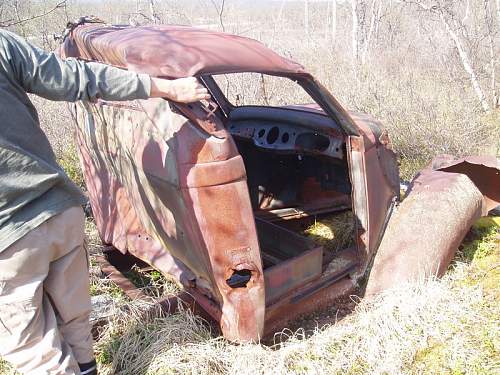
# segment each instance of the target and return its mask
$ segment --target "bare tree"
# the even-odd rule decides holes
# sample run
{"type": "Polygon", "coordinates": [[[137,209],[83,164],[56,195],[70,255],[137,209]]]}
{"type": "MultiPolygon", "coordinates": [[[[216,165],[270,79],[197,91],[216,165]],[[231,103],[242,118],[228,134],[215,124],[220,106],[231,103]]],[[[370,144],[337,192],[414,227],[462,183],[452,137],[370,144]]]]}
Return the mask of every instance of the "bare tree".
{"type": "Polygon", "coordinates": [[[365,64],[368,54],[373,33],[376,28],[378,28],[378,24],[379,20],[378,17],[380,13],[381,2],[382,1],[378,0],[378,11],[376,11],[377,0],[373,0],[371,7],[371,15],[369,28],[366,37],[364,41],[363,49],[361,59],[362,64],[365,64]]]}
{"type": "MultiPolygon", "coordinates": [[[[4,27],[4,28],[17,25],[21,25],[25,23],[48,15],[59,9],[65,8],[67,0],[62,0],[52,7],[39,14],[27,16],[28,17],[21,17],[20,4],[18,0],[12,2],[12,7],[15,18],[13,17],[6,19],[0,19],[0,27],[4,27]]],[[[2,5],[2,12],[0,15],[1,17],[5,11],[2,5]]]]}
{"type": "Polygon", "coordinates": [[[151,17],[152,22],[155,24],[161,23],[160,19],[156,11],[155,5],[155,1],[153,0],[149,0],[149,5],[151,17]]]}
{"type": "Polygon", "coordinates": [[[471,58],[464,45],[463,41],[459,32],[465,32],[465,28],[462,22],[452,8],[451,4],[448,2],[435,2],[427,3],[422,0],[411,1],[409,0],[405,0],[406,3],[416,5],[422,10],[430,14],[437,15],[444,29],[455,46],[457,50],[463,67],[469,77],[470,82],[482,108],[486,112],[490,111],[490,107],[480,83],[478,76],[473,66],[471,58]]]}
{"type": "Polygon", "coordinates": [[[496,7],[497,21],[500,27],[500,0],[496,0],[496,7]]]}
{"type": "Polygon", "coordinates": [[[357,62],[359,58],[359,43],[358,36],[359,32],[358,11],[358,0],[351,0],[351,8],[352,24],[351,37],[352,51],[352,55],[354,62],[357,62]]]}
{"type": "Polygon", "coordinates": [[[484,6],[484,17],[487,33],[488,42],[489,46],[490,66],[491,72],[491,81],[490,85],[492,93],[493,103],[493,108],[498,108],[500,104],[496,88],[496,59],[494,47],[493,32],[493,18],[491,8],[490,0],[484,0],[483,4],[484,6]]]}
{"type": "Polygon", "coordinates": [[[309,2],[308,0],[304,0],[304,22],[305,34],[308,41],[309,39],[309,2]]]}
{"type": "Polygon", "coordinates": [[[331,35],[332,43],[335,43],[336,41],[337,21],[337,0],[332,0],[331,17],[331,35]]]}
{"type": "Polygon", "coordinates": [[[370,4],[368,0],[351,0],[352,29],[351,34],[353,55],[353,59],[358,63],[365,64],[367,59],[371,41],[374,32],[378,27],[381,9],[381,0],[372,0],[370,4]],[[372,9],[369,24],[367,18],[368,8],[372,9]],[[377,8],[377,3],[379,7],[377,8]]]}
{"type": "Polygon", "coordinates": [[[219,4],[217,4],[216,0],[210,0],[218,15],[219,21],[219,23],[223,32],[225,32],[225,27],[223,21],[223,17],[225,2],[225,0],[221,0],[220,2],[220,6],[219,4]]]}

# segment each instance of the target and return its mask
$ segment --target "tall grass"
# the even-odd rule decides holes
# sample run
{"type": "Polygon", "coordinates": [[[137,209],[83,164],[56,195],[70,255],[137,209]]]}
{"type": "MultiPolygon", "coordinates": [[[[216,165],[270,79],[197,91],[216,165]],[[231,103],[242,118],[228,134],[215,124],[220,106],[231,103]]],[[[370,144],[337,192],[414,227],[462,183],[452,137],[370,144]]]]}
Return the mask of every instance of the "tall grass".
{"type": "MultiPolygon", "coordinates": [[[[114,316],[96,344],[101,373],[108,374],[313,374],[494,374],[500,364],[500,293],[498,288],[499,276],[500,244],[497,237],[500,219],[487,219],[480,221],[469,235],[446,276],[441,280],[433,279],[414,284],[402,285],[372,299],[359,302],[353,313],[339,322],[332,318],[330,323],[310,331],[299,330],[295,332],[284,330],[277,338],[275,345],[252,344],[234,345],[219,337],[212,337],[209,326],[186,310],[173,315],[165,315],[159,310],[140,304],[116,302],[114,316]]],[[[335,318],[335,309],[328,314],[335,318]]]]}

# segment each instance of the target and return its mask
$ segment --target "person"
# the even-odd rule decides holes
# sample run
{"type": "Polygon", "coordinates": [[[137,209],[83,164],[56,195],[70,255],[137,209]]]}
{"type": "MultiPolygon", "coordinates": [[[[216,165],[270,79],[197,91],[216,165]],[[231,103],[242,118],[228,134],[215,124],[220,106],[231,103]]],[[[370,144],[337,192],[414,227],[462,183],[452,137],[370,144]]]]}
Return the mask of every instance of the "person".
{"type": "Polygon", "coordinates": [[[25,374],[97,374],[89,320],[91,305],[89,294],[88,260],[84,245],[84,214],[81,206],[85,201],[85,197],[57,163],[54,153],[45,134],[40,128],[37,112],[26,93],[31,93],[54,101],[94,101],[100,98],[113,101],[164,97],[172,101],[188,103],[210,98],[208,90],[192,77],[170,80],[152,77],[101,64],[70,59],[62,60],[52,53],[47,53],[7,30],[0,30],[0,356],[25,374]]]}

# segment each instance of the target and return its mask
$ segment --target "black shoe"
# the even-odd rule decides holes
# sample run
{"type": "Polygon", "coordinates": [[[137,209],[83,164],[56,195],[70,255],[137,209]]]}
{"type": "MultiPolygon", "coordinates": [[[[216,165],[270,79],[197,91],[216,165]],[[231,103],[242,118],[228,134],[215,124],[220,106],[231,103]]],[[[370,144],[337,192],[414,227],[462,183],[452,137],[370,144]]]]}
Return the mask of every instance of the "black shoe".
{"type": "Polygon", "coordinates": [[[81,375],[97,375],[97,365],[95,360],[92,361],[87,363],[81,364],[79,364],[81,375]]]}

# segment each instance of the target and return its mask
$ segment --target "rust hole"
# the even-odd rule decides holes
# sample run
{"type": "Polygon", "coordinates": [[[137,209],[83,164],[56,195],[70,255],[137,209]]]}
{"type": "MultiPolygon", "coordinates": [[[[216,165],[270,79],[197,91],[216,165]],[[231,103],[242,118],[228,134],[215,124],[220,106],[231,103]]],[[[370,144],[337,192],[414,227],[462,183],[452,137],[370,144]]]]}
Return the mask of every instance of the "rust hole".
{"type": "Polygon", "coordinates": [[[246,269],[241,269],[243,270],[233,270],[233,274],[226,280],[226,283],[232,288],[245,288],[249,281],[250,281],[252,274],[250,270],[246,269]]]}

